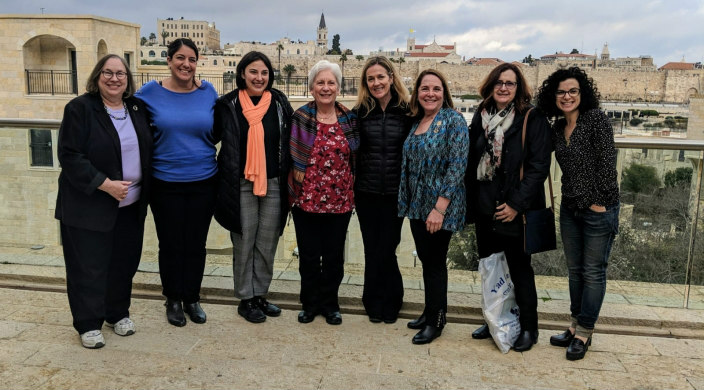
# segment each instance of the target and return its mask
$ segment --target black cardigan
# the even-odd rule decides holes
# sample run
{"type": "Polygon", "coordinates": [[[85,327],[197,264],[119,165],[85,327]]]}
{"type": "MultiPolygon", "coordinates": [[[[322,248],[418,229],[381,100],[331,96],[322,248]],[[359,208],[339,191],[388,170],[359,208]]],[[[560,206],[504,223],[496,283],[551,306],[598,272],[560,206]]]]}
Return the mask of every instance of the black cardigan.
{"type": "MultiPolygon", "coordinates": [[[[96,94],[84,94],[70,101],[65,107],[62,121],[59,132],[57,154],[62,169],[58,181],[59,186],[55,214],[55,218],[70,226],[89,230],[105,232],[112,230],[117,218],[119,202],[106,192],[97,189],[106,179],[123,180],[121,147],[118,133],[105,110],[101,97],[96,94]]],[[[146,217],[150,185],[151,171],[152,139],[147,110],[144,103],[133,97],[124,99],[137,135],[141,162],[142,186],[139,202],[140,218],[146,217]]]]}

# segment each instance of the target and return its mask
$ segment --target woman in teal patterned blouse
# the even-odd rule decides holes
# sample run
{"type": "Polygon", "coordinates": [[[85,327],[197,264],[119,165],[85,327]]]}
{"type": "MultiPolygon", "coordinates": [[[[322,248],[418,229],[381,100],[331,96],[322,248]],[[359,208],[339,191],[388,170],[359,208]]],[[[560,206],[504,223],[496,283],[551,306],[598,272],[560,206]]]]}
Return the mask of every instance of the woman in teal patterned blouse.
{"type": "Polygon", "coordinates": [[[408,217],[417,252],[423,266],[423,278],[425,286],[425,308],[421,317],[408,323],[408,328],[421,330],[411,339],[414,344],[428,344],[441,334],[446,322],[445,315],[447,308],[447,282],[448,278],[446,260],[450,239],[453,232],[463,229],[465,213],[465,194],[464,177],[469,147],[468,129],[465,119],[454,108],[445,77],[436,70],[429,69],[422,72],[415,83],[410,104],[411,114],[417,120],[404,144],[401,179],[398,202],[399,206],[399,215],[408,217]]]}

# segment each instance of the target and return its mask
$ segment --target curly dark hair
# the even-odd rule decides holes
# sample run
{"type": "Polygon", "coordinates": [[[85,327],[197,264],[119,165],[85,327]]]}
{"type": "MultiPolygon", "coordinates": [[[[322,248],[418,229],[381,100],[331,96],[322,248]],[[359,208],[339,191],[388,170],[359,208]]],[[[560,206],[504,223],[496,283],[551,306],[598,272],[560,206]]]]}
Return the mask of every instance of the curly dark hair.
{"type": "Polygon", "coordinates": [[[583,113],[592,109],[598,108],[600,103],[600,95],[594,83],[593,79],[588,76],[586,72],[578,67],[572,67],[565,69],[560,69],[554,72],[544,81],[539,89],[537,97],[537,107],[545,113],[549,117],[554,118],[562,115],[562,111],[557,107],[556,100],[556,92],[560,82],[573,78],[578,81],[580,90],[580,103],[578,107],[579,112],[583,113]]]}

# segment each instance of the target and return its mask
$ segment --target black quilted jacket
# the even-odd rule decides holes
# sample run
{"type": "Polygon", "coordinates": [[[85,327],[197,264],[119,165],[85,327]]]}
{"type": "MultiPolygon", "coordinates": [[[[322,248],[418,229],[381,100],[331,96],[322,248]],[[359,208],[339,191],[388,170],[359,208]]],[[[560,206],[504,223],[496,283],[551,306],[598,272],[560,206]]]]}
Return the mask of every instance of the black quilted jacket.
{"type": "Polygon", "coordinates": [[[385,113],[377,104],[372,111],[367,114],[361,110],[354,110],[358,117],[360,137],[360,147],[358,151],[357,172],[355,179],[355,191],[384,195],[390,195],[397,194],[400,181],[402,154],[403,144],[408,135],[413,120],[407,115],[409,111],[408,106],[404,104],[399,106],[395,98],[388,104],[385,113]]]}

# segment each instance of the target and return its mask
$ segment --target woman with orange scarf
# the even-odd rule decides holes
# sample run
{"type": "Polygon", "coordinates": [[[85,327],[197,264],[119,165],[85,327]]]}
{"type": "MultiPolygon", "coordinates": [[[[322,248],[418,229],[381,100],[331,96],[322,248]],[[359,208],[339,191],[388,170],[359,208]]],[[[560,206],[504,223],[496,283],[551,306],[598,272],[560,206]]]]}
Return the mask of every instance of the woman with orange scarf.
{"type": "Polygon", "coordinates": [[[292,109],[285,95],[272,87],[274,77],[272,65],[267,56],[255,50],[243,56],[236,69],[236,89],[217,100],[215,107],[214,131],[222,143],[218,156],[219,182],[215,218],[221,225],[230,231],[233,245],[234,296],[239,299],[238,313],[248,321],[254,323],[264,322],[268,316],[279,316],[281,311],[277,306],[268,302],[266,296],[272,279],[274,258],[279,238],[283,231],[288,211],[286,180],[290,164],[289,144],[292,109]]]}

